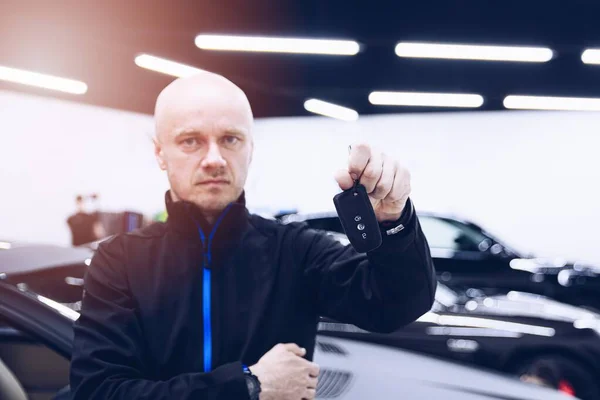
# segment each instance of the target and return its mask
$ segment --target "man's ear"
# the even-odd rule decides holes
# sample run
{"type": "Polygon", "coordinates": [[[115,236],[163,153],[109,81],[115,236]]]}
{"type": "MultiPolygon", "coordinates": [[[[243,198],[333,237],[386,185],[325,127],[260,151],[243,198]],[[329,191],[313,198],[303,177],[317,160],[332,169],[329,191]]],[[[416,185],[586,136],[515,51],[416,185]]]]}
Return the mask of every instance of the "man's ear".
{"type": "Polygon", "coordinates": [[[156,137],[153,137],[154,149],[154,153],[158,164],[161,170],[166,170],[166,163],[164,158],[162,146],[159,141],[156,137]]]}
{"type": "Polygon", "coordinates": [[[250,165],[252,163],[254,150],[254,141],[253,139],[250,145],[251,146],[250,153],[249,161],[248,165],[250,165]]]}

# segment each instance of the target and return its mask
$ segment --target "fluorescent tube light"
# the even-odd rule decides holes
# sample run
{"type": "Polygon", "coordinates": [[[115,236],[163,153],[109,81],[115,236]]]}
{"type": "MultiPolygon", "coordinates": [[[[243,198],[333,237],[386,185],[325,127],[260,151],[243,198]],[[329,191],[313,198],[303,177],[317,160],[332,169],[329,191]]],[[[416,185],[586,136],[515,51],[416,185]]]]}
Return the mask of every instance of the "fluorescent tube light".
{"type": "Polygon", "coordinates": [[[483,104],[484,100],[482,96],[477,94],[432,93],[408,92],[374,91],[369,94],[369,100],[372,104],[377,105],[417,106],[440,107],[478,108],[483,104]]]}
{"type": "Polygon", "coordinates": [[[135,64],[142,68],[169,75],[176,77],[185,77],[194,75],[204,70],[191,66],[151,55],[146,54],[142,54],[135,57],[135,64]]]}
{"type": "Polygon", "coordinates": [[[358,119],[359,115],[355,110],[337,105],[331,103],[316,99],[310,99],[305,101],[304,107],[307,111],[329,117],[347,121],[355,121],[358,119]]]}
{"type": "Polygon", "coordinates": [[[505,97],[503,103],[506,109],[548,110],[569,111],[600,111],[600,98],[588,98],[566,97],[534,96],[509,95],[505,97]]]}
{"type": "Polygon", "coordinates": [[[600,49],[587,49],[582,53],[581,58],[582,62],[586,64],[600,64],[600,49]]]}
{"type": "Polygon", "coordinates": [[[86,93],[88,88],[84,82],[64,78],[20,69],[13,68],[4,66],[0,66],[0,80],[47,89],[73,94],[78,94],[80,95],[86,93]]]}
{"type": "Polygon", "coordinates": [[[235,51],[262,52],[285,53],[317,54],[326,55],[355,55],[360,51],[360,46],[356,41],[342,40],[312,39],[298,38],[281,38],[273,37],[217,35],[199,34],[195,39],[195,43],[198,48],[208,50],[235,51]]]}
{"type": "Polygon", "coordinates": [[[553,51],[549,48],[537,47],[513,46],[474,45],[460,44],[425,43],[409,42],[399,42],[395,48],[395,52],[399,57],[420,58],[454,59],[459,60],[507,61],[520,62],[546,62],[552,59],[553,55],[553,51]]]}

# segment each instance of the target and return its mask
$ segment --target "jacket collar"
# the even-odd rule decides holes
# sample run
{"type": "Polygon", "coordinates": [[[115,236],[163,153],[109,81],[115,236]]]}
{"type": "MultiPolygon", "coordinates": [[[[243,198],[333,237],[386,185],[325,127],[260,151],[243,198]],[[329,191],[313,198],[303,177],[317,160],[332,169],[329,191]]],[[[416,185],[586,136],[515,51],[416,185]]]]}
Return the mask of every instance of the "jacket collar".
{"type": "Polygon", "coordinates": [[[239,198],[228,206],[217,219],[217,221],[214,226],[210,226],[196,205],[187,201],[173,201],[169,190],[165,194],[165,202],[168,216],[167,224],[177,231],[188,237],[197,239],[199,242],[203,242],[203,246],[206,250],[210,244],[211,250],[216,252],[230,247],[235,244],[245,230],[249,222],[249,213],[246,207],[245,192],[242,192],[239,198]]]}

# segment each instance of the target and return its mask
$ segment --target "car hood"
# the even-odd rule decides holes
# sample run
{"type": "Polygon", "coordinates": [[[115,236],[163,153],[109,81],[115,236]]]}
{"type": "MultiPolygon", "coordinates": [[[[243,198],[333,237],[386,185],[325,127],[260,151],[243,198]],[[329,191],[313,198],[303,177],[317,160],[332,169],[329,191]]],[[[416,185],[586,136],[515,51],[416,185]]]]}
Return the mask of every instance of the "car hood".
{"type": "Polygon", "coordinates": [[[549,400],[565,400],[569,398],[556,391],[520,382],[515,378],[425,356],[408,351],[345,339],[319,337],[314,358],[321,368],[317,398],[322,399],[336,397],[349,400],[370,398],[387,399],[404,398],[414,400],[444,399],[449,400],[528,400],[540,399],[549,400]],[[377,360],[376,366],[364,360],[377,360]]]}

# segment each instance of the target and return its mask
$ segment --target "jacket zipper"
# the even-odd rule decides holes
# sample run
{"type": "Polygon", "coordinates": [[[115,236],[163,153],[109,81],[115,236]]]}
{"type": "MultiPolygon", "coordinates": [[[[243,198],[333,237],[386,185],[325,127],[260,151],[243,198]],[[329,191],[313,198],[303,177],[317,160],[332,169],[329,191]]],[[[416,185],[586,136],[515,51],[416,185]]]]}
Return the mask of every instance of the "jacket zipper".
{"type": "Polygon", "coordinates": [[[211,244],[217,229],[231,205],[229,205],[221,214],[217,220],[208,238],[208,245],[206,242],[206,238],[200,226],[198,224],[198,229],[203,248],[203,261],[202,265],[203,271],[203,324],[204,340],[203,344],[204,362],[204,372],[210,372],[212,368],[212,337],[211,314],[211,270],[210,268],[212,255],[211,254],[211,244]]]}

